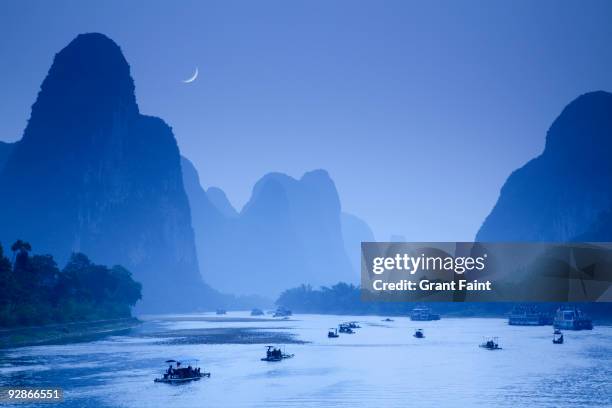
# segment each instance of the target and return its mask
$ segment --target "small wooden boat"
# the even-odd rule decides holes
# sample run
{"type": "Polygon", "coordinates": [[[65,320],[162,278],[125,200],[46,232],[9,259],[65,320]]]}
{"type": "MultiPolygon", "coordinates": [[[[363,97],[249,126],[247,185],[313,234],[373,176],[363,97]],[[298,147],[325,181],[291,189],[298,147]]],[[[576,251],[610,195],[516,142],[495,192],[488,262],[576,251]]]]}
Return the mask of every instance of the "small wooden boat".
{"type": "Polygon", "coordinates": [[[328,338],[337,338],[339,337],[338,330],[335,328],[330,328],[328,332],[328,338]]]}
{"type": "Polygon", "coordinates": [[[197,381],[204,377],[210,377],[210,372],[202,372],[198,364],[198,359],[184,359],[183,362],[174,359],[164,361],[169,365],[167,370],[163,373],[162,377],[155,378],[153,382],[160,383],[178,384],[193,381],[197,381]]]}
{"type": "Polygon", "coordinates": [[[264,313],[261,309],[255,308],[251,310],[251,316],[260,316],[264,315],[264,313]]]}
{"type": "Polygon", "coordinates": [[[353,334],[355,333],[352,328],[348,326],[349,325],[343,323],[339,325],[339,332],[342,333],[349,334],[353,334]]]}
{"type": "Polygon", "coordinates": [[[294,357],[294,354],[288,354],[284,353],[281,349],[273,346],[266,346],[267,348],[266,353],[266,357],[262,358],[261,357],[261,361],[276,362],[286,359],[294,357]]]}
{"type": "Polygon", "coordinates": [[[278,307],[276,311],[274,312],[273,317],[287,317],[292,316],[292,311],[286,308],[282,307],[278,307]]]}
{"type": "Polygon", "coordinates": [[[564,342],[564,337],[562,333],[559,329],[555,329],[553,334],[553,338],[552,340],[553,344],[563,344],[564,342]]]}
{"type": "Polygon", "coordinates": [[[483,343],[479,345],[479,347],[488,350],[500,350],[502,349],[499,345],[497,341],[498,337],[491,337],[493,338],[486,339],[483,343]]]}

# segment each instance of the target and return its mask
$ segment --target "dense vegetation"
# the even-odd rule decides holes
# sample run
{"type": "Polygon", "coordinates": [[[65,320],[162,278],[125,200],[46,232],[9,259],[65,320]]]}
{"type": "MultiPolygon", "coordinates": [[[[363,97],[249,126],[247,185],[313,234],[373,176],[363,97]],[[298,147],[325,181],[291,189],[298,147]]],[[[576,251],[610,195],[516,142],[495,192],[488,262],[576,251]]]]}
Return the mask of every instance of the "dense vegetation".
{"type": "Polygon", "coordinates": [[[19,240],[12,245],[12,262],[6,256],[0,244],[0,326],[4,327],[34,325],[42,324],[127,317],[131,315],[131,308],[141,297],[141,285],[133,280],[129,271],[120,266],[109,267],[94,264],[83,253],[74,253],[61,271],[51,255],[29,255],[32,249],[29,243],[19,240]]]}
{"type": "Polygon", "coordinates": [[[391,315],[406,314],[416,306],[411,303],[389,302],[369,302],[361,301],[360,297],[361,295],[359,287],[351,284],[341,282],[331,287],[323,287],[316,289],[309,285],[304,285],[284,291],[280,296],[276,303],[280,306],[288,308],[295,312],[302,313],[347,314],[353,314],[357,315],[368,314],[391,315]]]}
{"type": "MultiPolygon", "coordinates": [[[[310,285],[304,285],[284,291],[276,302],[280,306],[285,307],[297,313],[340,314],[365,315],[408,315],[417,304],[411,302],[361,301],[360,296],[360,288],[354,285],[341,282],[331,287],[323,287],[314,290],[310,285]]],[[[482,302],[478,303],[448,302],[428,302],[423,305],[430,307],[434,312],[449,316],[503,316],[510,311],[516,304],[507,302],[482,302]]],[[[587,303],[572,303],[596,319],[608,321],[612,320],[612,303],[594,302],[587,303]]],[[[555,311],[560,304],[556,303],[536,303],[539,310],[551,312],[555,311]]]]}

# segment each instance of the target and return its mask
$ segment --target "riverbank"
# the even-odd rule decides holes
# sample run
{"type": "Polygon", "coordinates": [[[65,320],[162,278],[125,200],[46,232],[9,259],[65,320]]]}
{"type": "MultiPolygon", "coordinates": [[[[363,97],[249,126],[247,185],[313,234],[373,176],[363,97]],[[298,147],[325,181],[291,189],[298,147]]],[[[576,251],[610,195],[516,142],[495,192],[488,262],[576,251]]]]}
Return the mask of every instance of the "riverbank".
{"type": "Polygon", "coordinates": [[[114,319],[80,322],[35,326],[13,328],[0,330],[0,349],[18,347],[64,343],[86,341],[90,341],[98,337],[115,334],[122,334],[137,326],[142,322],[135,318],[122,318],[120,319],[114,319]]]}

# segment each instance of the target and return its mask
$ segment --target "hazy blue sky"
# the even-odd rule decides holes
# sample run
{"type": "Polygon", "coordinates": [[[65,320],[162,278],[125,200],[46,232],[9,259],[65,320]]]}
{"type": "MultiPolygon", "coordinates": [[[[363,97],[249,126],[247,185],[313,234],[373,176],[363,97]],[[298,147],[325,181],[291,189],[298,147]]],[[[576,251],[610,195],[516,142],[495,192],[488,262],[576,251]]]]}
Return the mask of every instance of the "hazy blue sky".
{"type": "Polygon", "coordinates": [[[19,139],[40,85],[55,54],[79,33],[96,31],[107,34],[121,46],[132,68],[141,112],[164,118],[173,128],[182,151],[198,167],[204,184],[222,187],[236,206],[243,206],[254,183],[266,172],[279,171],[298,177],[309,169],[326,168],[336,183],[345,210],[366,219],[380,240],[402,233],[410,240],[470,240],[494,203],[500,187],[511,171],[542,151],[546,129],[564,106],[581,93],[599,89],[612,91],[612,1],[283,1],[164,2],[144,1],[91,2],[3,1],[0,5],[0,140],[19,139]],[[198,66],[201,75],[193,84],[181,84],[198,66]]]}

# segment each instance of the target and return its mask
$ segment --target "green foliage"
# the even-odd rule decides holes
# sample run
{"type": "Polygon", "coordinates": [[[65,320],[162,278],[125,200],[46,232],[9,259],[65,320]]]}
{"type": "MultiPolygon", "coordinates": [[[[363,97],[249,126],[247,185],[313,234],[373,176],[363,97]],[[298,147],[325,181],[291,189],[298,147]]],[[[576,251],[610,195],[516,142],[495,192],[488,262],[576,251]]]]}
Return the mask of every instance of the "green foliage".
{"type": "Polygon", "coordinates": [[[38,255],[30,256],[31,247],[29,243],[19,240],[11,246],[14,262],[5,257],[4,250],[0,244],[0,326],[4,327],[34,325],[75,321],[93,320],[130,317],[131,309],[141,297],[141,284],[133,280],[130,272],[121,266],[108,267],[94,264],[83,253],[74,253],[62,271],[59,268],[51,255],[38,255]]]}

